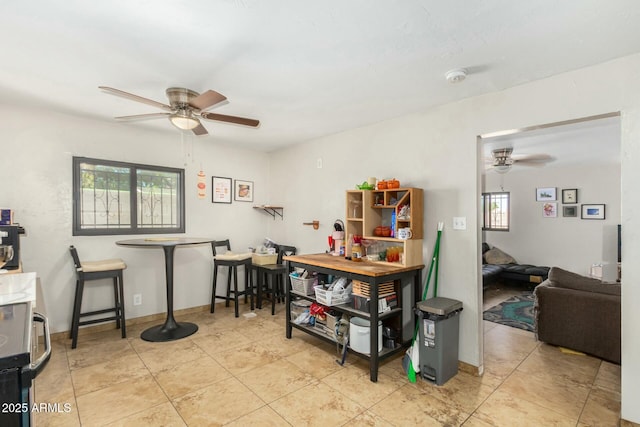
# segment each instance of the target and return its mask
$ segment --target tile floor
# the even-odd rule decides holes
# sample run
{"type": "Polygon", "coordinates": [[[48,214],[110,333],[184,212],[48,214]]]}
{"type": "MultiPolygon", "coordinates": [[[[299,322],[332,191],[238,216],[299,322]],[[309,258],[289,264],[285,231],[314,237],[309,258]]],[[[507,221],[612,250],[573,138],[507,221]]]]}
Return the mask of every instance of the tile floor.
{"type": "MultiPolygon", "coordinates": [[[[485,374],[477,377],[461,372],[441,387],[419,380],[414,385],[407,380],[399,357],[382,364],[378,383],[369,382],[366,362],[350,355],[344,368],[336,363],[336,348],[294,329],[291,341],[284,338],[284,306],[280,305],[275,316],[270,316],[270,309],[256,310],[257,317],[233,317],[233,309],[220,305],[215,314],[201,312],[177,318],[198,323],[199,331],[191,337],[168,343],[148,343],[138,337],[148,324],[128,327],[128,339],[121,339],[115,330],[80,337],[78,348],[71,351],[69,342],[55,342],[51,362],[36,381],[35,402],[70,404],[70,411],[36,413],[37,426],[203,426],[207,425],[258,426],[415,426],[542,426],[615,426],[619,424],[620,400],[620,367],[588,356],[562,353],[558,348],[536,342],[532,333],[485,322],[485,374]]],[[[509,294],[488,291],[484,301],[487,307],[507,298],[509,294]]]]}

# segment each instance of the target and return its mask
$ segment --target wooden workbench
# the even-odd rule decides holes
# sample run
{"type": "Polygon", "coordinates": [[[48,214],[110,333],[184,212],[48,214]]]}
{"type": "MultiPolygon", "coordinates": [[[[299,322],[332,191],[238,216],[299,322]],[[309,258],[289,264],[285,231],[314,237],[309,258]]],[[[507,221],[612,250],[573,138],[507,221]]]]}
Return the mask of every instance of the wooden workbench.
{"type": "MultiPolygon", "coordinates": [[[[357,311],[349,303],[330,307],[346,315],[360,317],[370,321],[370,355],[349,351],[354,355],[369,360],[371,382],[377,382],[379,362],[400,352],[410,345],[413,335],[415,324],[413,309],[420,294],[422,265],[406,267],[399,264],[367,261],[356,262],[327,254],[289,255],[284,258],[290,268],[299,267],[311,272],[315,272],[322,276],[345,277],[350,280],[358,280],[369,284],[371,301],[378,301],[378,285],[393,281],[398,296],[398,307],[383,313],[378,313],[378,303],[371,303],[369,312],[357,311]],[[394,349],[384,348],[378,353],[378,320],[384,321],[394,321],[401,326],[401,334],[400,341],[394,349]]],[[[315,328],[304,325],[297,325],[291,321],[290,304],[293,296],[315,301],[315,295],[304,296],[297,293],[292,295],[290,279],[288,281],[286,296],[286,337],[291,339],[293,328],[297,329],[327,341],[336,342],[327,335],[317,332],[315,328]]]]}

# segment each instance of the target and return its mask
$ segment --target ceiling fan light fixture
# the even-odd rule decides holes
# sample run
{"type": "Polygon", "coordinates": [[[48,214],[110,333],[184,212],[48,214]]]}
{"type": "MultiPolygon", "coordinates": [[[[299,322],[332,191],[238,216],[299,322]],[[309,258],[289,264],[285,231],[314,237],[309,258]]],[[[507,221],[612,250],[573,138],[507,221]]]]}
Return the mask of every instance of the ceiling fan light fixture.
{"type": "Polygon", "coordinates": [[[506,173],[511,169],[511,165],[509,164],[501,164],[503,165],[498,165],[494,166],[494,170],[498,173],[502,174],[506,173]]]}
{"type": "Polygon", "coordinates": [[[178,112],[170,117],[170,120],[173,125],[179,129],[184,130],[191,130],[199,126],[200,124],[199,120],[193,117],[190,113],[184,112],[185,113],[178,112]]]}

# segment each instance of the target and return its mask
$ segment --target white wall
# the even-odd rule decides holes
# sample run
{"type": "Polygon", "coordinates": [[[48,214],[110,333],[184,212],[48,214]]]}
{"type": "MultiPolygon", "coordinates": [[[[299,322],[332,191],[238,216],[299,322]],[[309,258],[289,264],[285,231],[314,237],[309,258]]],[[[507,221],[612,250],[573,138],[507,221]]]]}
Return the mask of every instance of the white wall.
{"type": "MultiPolygon", "coordinates": [[[[488,95],[471,98],[420,113],[325,137],[272,154],[271,199],[285,206],[285,219],[270,226],[271,237],[299,246],[305,253],[326,250],[326,237],[335,218],[344,216],[345,204],[344,191],[370,176],[381,178],[397,177],[402,184],[425,188],[425,231],[424,258],[427,265],[434,244],[437,221],[444,221],[446,226],[441,247],[439,295],[461,300],[464,305],[460,328],[460,360],[473,365],[482,366],[482,344],[479,203],[481,154],[477,136],[496,131],[521,128],[617,111],[622,111],[622,164],[621,193],[624,259],[637,259],[640,251],[637,241],[640,225],[634,214],[640,207],[640,194],[636,189],[640,171],[637,165],[640,161],[640,60],[639,54],[596,66],[575,71],[488,95]],[[451,230],[453,216],[467,217],[467,231],[451,230]],[[302,227],[301,222],[319,218],[322,227],[317,231],[302,227]],[[323,169],[316,169],[316,160],[323,157],[323,169]]],[[[640,383],[632,380],[640,377],[640,336],[632,331],[640,321],[640,312],[632,308],[640,303],[640,289],[633,285],[640,280],[640,264],[628,263],[623,266],[623,286],[622,417],[640,423],[640,407],[634,404],[640,399],[640,383]]],[[[580,238],[575,245],[585,244],[580,238]]]]}
{"type": "Polygon", "coordinates": [[[615,164],[598,164],[600,165],[538,168],[515,167],[504,176],[488,170],[485,180],[485,192],[510,191],[511,211],[509,232],[484,231],[485,241],[492,246],[496,246],[514,257],[519,263],[559,267],[581,274],[588,274],[590,265],[602,262],[606,280],[615,281],[617,273],[617,226],[620,222],[620,166],[615,164]],[[535,190],[539,187],[556,187],[558,216],[554,218],[542,217],[542,203],[535,200],[535,190]],[[578,188],[577,217],[563,217],[561,192],[563,188],[578,188]],[[584,220],[580,218],[580,205],[584,203],[606,205],[606,220],[584,220]]]}
{"type": "MultiPolygon", "coordinates": [[[[115,241],[146,236],[72,236],[72,156],[79,156],[181,168],[185,168],[186,216],[186,235],[195,237],[230,238],[233,249],[241,250],[261,242],[268,219],[252,208],[253,203],[211,204],[211,175],[255,181],[255,198],[264,197],[268,184],[268,162],[266,154],[226,147],[216,143],[215,138],[197,139],[188,135],[184,138],[168,124],[166,132],[155,132],[142,129],[138,126],[107,123],[43,111],[21,110],[12,106],[0,105],[0,134],[2,141],[0,180],[3,184],[0,196],[0,206],[15,209],[15,220],[25,227],[26,235],[21,238],[21,254],[24,271],[37,271],[42,283],[45,307],[51,323],[52,332],[69,330],[75,280],[75,273],[68,248],[72,244],[77,247],[81,260],[121,257],[129,265],[124,274],[126,313],[128,319],[166,311],[166,300],[163,251],[159,249],[136,249],[116,246],[115,241]],[[207,176],[207,199],[197,199],[197,174],[201,167],[207,176]],[[132,303],[134,293],[142,293],[143,304],[135,307],[132,303]]],[[[206,305],[210,302],[212,258],[210,245],[176,249],[174,309],[206,305]]],[[[82,309],[99,308],[112,299],[111,289],[106,281],[86,292],[82,309]]]]}

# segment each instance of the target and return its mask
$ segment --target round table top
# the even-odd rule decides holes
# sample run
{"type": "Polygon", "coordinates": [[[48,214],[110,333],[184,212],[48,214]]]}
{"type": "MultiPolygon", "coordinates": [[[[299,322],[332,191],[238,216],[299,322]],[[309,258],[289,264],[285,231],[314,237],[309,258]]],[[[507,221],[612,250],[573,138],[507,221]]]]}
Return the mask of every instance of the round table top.
{"type": "Polygon", "coordinates": [[[117,241],[116,244],[122,246],[152,247],[171,246],[193,245],[210,243],[216,240],[215,239],[207,238],[192,238],[184,237],[186,238],[172,237],[159,237],[157,238],[131,239],[127,240],[117,241]]]}

